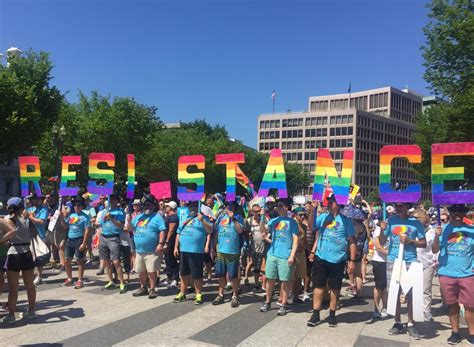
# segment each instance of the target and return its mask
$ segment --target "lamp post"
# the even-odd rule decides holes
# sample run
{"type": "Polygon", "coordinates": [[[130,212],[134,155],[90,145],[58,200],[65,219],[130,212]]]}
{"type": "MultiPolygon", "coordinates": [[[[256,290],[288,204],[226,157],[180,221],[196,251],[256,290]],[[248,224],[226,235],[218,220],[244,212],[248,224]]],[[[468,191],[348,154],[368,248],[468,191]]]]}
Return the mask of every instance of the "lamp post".
{"type": "MultiPolygon", "coordinates": [[[[55,173],[56,171],[56,175],[59,179],[60,175],[60,169],[61,171],[60,163],[60,159],[62,155],[62,150],[64,138],[66,134],[66,130],[64,126],[59,127],[59,129],[55,124],[52,129],[53,137],[53,146],[55,147],[56,151],[56,159],[55,164],[56,168],[55,173]]],[[[59,193],[59,186],[60,182],[58,178],[57,184],[57,190],[59,193]]]]}
{"type": "Polygon", "coordinates": [[[8,60],[11,59],[20,57],[22,52],[23,51],[16,47],[12,47],[8,49],[7,48],[6,54],[7,52],[7,66],[8,68],[9,64],[8,60]]]}

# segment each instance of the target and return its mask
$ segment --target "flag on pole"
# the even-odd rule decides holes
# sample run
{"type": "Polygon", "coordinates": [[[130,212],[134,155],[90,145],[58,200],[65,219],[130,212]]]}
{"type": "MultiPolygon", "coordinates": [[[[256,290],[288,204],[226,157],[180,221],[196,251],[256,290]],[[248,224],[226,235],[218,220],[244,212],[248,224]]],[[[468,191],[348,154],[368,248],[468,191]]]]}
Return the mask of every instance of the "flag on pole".
{"type": "Polygon", "coordinates": [[[273,90],[272,94],[271,98],[272,96],[272,101],[275,101],[276,97],[276,92],[277,91],[273,90]]]}
{"type": "Polygon", "coordinates": [[[350,81],[348,89],[348,93],[351,93],[351,81],[350,81]]]}
{"type": "Polygon", "coordinates": [[[237,181],[241,186],[245,188],[246,192],[249,194],[250,198],[254,198],[257,194],[253,183],[243,172],[237,164],[235,172],[237,181]]]}
{"type": "Polygon", "coordinates": [[[57,176],[53,176],[47,179],[49,180],[47,181],[52,182],[57,182],[59,181],[59,177],[57,176]]]}

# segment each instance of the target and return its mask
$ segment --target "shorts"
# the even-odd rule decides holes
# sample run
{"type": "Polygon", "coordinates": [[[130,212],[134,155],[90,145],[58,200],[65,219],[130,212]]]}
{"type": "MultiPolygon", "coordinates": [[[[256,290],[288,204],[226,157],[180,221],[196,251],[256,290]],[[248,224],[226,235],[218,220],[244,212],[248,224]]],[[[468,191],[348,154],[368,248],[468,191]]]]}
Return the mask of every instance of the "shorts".
{"type": "MultiPolygon", "coordinates": [[[[386,270],[387,284],[390,285],[392,275],[393,271],[394,263],[393,261],[387,261],[386,264],[386,270]]],[[[406,266],[407,271],[408,270],[411,264],[411,262],[409,263],[405,262],[406,266]]]]}
{"type": "Polygon", "coordinates": [[[141,253],[137,252],[135,262],[135,271],[138,273],[145,272],[149,273],[153,273],[159,270],[161,264],[162,256],[152,252],[141,253]]]}
{"type": "Polygon", "coordinates": [[[379,289],[380,290],[385,290],[387,287],[387,267],[385,262],[373,261],[370,263],[372,264],[373,272],[375,283],[375,288],[379,289]]]}
{"type": "Polygon", "coordinates": [[[50,231],[47,232],[47,238],[49,239],[50,243],[58,247],[60,246],[61,242],[65,241],[67,238],[67,230],[62,228],[55,228],[52,232],[50,231]]]}
{"type": "Polygon", "coordinates": [[[218,252],[216,257],[215,266],[215,273],[216,277],[225,277],[227,273],[229,279],[233,279],[238,278],[239,272],[239,262],[240,254],[226,254],[218,252]]]}
{"type": "Polygon", "coordinates": [[[116,236],[106,237],[102,234],[100,238],[99,251],[99,256],[100,260],[120,260],[120,247],[121,243],[120,236],[116,236]]]}
{"type": "Polygon", "coordinates": [[[204,255],[203,262],[208,264],[211,263],[212,265],[213,261],[209,254],[208,253],[204,253],[204,255]]]}
{"type": "Polygon", "coordinates": [[[6,269],[5,265],[6,265],[7,256],[1,256],[0,259],[0,272],[5,272],[6,269]]]}
{"type": "Polygon", "coordinates": [[[265,254],[263,253],[252,252],[253,274],[260,274],[262,271],[263,259],[264,261],[265,254]]]}
{"type": "Polygon", "coordinates": [[[129,245],[130,247],[130,251],[131,253],[135,253],[136,252],[136,248],[135,243],[133,237],[132,238],[131,236],[129,245]]]}
{"type": "Polygon", "coordinates": [[[266,275],[267,279],[277,279],[281,281],[287,282],[292,280],[294,266],[288,264],[288,259],[283,258],[279,258],[268,254],[266,262],[266,275]]]}
{"type": "Polygon", "coordinates": [[[457,303],[462,304],[466,307],[470,309],[474,309],[474,296],[472,290],[474,287],[474,276],[465,277],[461,278],[457,278],[439,275],[439,279],[440,285],[444,300],[447,305],[452,305],[457,303]]]}
{"type": "Polygon", "coordinates": [[[305,250],[306,262],[306,276],[311,277],[312,274],[313,262],[309,260],[309,256],[311,251],[307,249],[305,250]]]}
{"type": "Polygon", "coordinates": [[[19,254],[11,254],[7,255],[7,258],[5,266],[8,271],[16,272],[34,270],[35,266],[34,261],[32,255],[30,251],[19,254]]]}
{"type": "Polygon", "coordinates": [[[345,267],[346,262],[344,261],[337,263],[331,263],[327,261],[321,259],[317,256],[315,256],[313,264],[312,280],[314,288],[325,288],[328,284],[331,289],[337,290],[341,290],[345,267]]]}
{"type": "Polygon", "coordinates": [[[179,266],[180,266],[179,270],[181,276],[186,276],[190,275],[194,279],[202,279],[203,277],[204,253],[200,253],[180,252],[180,262],[179,266]]]}
{"type": "Polygon", "coordinates": [[[304,251],[301,251],[296,254],[295,259],[295,277],[299,279],[301,279],[305,277],[307,269],[306,268],[306,255],[304,251]]]}
{"type": "Polygon", "coordinates": [[[77,260],[83,260],[86,249],[82,251],[79,250],[79,248],[83,242],[83,238],[71,238],[66,241],[65,252],[65,258],[67,259],[71,259],[75,256],[77,260]]]}

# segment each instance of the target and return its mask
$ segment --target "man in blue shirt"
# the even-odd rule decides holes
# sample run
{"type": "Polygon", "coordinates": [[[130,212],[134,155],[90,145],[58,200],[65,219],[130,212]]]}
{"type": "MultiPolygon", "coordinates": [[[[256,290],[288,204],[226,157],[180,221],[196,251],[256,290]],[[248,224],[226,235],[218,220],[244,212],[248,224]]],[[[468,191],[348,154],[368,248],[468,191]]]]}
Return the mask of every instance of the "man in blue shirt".
{"type": "MultiPolygon", "coordinates": [[[[423,224],[417,220],[409,218],[408,209],[408,204],[398,203],[395,206],[395,215],[389,218],[387,224],[383,223],[381,227],[381,232],[379,236],[379,243],[384,244],[389,239],[389,247],[386,266],[387,268],[387,283],[390,285],[394,262],[398,257],[400,244],[404,244],[403,258],[408,269],[410,264],[417,261],[417,253],[416,248],[426,248],[426,242],[423,224]]],[[[408,321],[407,330],[410,336],[414,339],[419,340],[420,336],[414,325],[413,315],[412,294],[412,289],[406,295],[408,306],[408,321]]],[[[399,298],[401,294],[401,288],[399,288],[395,318],[395,324],[389,331],[390,336],[405,333],[405,329],[401,322],[401,317],[400,313],[401,305],[399,298]]]]}
{"type": "Polygon", "coordinates": [[[295,256],[298,245],[298,240],[299,230],[296,221],[287,215],[291,207],[290,199],[279,199],[276,206],[277,217],[270,219],[265,225],[265,210],[261,210],[261,220],[260,224],[261,232],[265,234],[265,239],[270,245],[267,255],[266,266],[265,270],[267,279],[266,298],[260,309],[261,312],[268,312],[271,308],[271,299],[273,294],[273,290],[276,280],[280,280],[282,295],[282,304],[277,314],[281,316],[286,315],[286,306],[288,298],[290,284],[292,279],[295,261],[295,256]]]}
{"type": "Polygon", "coordinates": [[[432,249],[433,253],[440,252],[438,259],[439,263],[439,280],[445,303],[448,305],[448,314],[453,332],[446,342],[453,345],[462,341],[459,331],[459,320],[460,304],[464,305],[465,311],[465,318],[468,325],[469,335],[467,340],[469,344],[474,344],[474,269],[473,265],[474,251],[474,226],[465,224],[464,219],[468,209],[463,205],[454,205],[448,208],[451,218],[451,222],[442,227],[438,226],[436,233],[439,236],[434,238],[432,249]]]}
{"type": "MultiPolygon", "coordinates": [[[[50,239],[46,240],[46,228],[48,216],[48,209],[42,203],[42,199],[35,194],[33,194],[31,199],[33,206],[27,209],[27,213],[29,218],[33,223],[37,231],[39,236],[43,241],[48,242],[50,239]]],[[[42,278],[42,267],[37,267],[38,273],[34,281],[35,286],[43,283],[42,278]]]]}
{"type": "Polygon", "coordinates": [[[180,276],[181,280],[180,287],[180,291],[172,301],[176,303],[186,301],[186,291],[191,282],[191,276],[194,281],[195,293],[196,293],[194,301],[195,305],[202,304],[203,269],[204,259],[204,254],[207,235],[213,232],[213,228],[207,217],[203,216],[198,209],[198,202],[189,203],[190,214],[178,229],[178,233],[175,244],[174,253],[175,257],[180,257],[180,276]]]}
{"type": "Polygon", "coordinates": [[[114,289],[115,287],[112,276],[112,271],[109,263],[112,262],[120,282],[120,293],[122,294],[126,292],[126,287],[124,283],[122,270],[120,260],[120,247],[121,243],[120,234],[124,232],[125,213],[119,206],[119,197],[115,194],[111,194],[109,198],[110,206],[107,206],[107,210],[97,222],[102,228],[100,238],[99,255],[100,259],[103,263],[104,268],[107,272],[108,282],[104,287],[104,289],[114,289]]]}
{"type": "Polygon", "coordinates": [[[67,228],[67,238],[65,250],[65,266],[67,277],[63,285],[65,286],[69,286],[73,284],[71,259],[75,256],[77,260],[78,270],[78,280],[75,284],[75,288],[78,289],[83,288],[84,260],[84,256],[87,246],[87,239],[90,233],[90,220],[88,215],[83,211],[86,206],[85,200],[81,197],[77,197],[74,201],[74,210],[72,213],[68,214],[66,209],[63,210],[63,216],[65,217],[60,219],[64,228],[67,228]]]}
{"type": "Polygon", "coordinates": [[[143,207],[143,212],[135,217],[131,222],[134,233],[134,239],[136,251],[136,272],[139,273],[141,287],[132,295],[136,297],[147,295],[149,299],[153,299],[157,297],[157,292],[155,288],[157,277],[157,271],[159,271],[163,253],[163,246],[165,241],[166,227],[165,222],[161,215],[156,212],[156,200],[151,194],[144,194],[141,200],[143,207]],[[147,277],[150,285],[150,291],[146,288],[147,281],[147,277]]]}
{"type": "Polygon", "coordinates": [[[239,303],[237,298],[238,294],[239,280],[239,274],[240,242],[244,221],[241,215],[235,214],[236,204],[231,202],[226,204],[225,210],[216,221],[217,237],[217,252],[215,269],[215,273],[219,280],[218,294],[212,304],[217,305],[224,303],[224,291],[227,280],[227,276],[232,282],[233,295],[231,302],[231,307],[238,307],[239,303]]]}
{"type": "MultiPolygon", "coordinates": [[[[339,297],[347,259],[347,248],[349,244],[350,256],[347,267],[350,274],[354,272],[356,256],[355,234],[352,221],[348,218],[340,213],[341,206],[338,205],[334,195],[332,194],[327,198],[328,206],[328,212],[320,214],[317,218],[313,218],[314,222],[313,229],[316,229],[315,241],[309,258],[313,263],[312,276],[313,288],[313,312],[311,318],[308,320],[307,325],[313,327],[321,323],[320,318],[320,311],[325,291],[328,285],[330,290],[330,298],[328,323],[331,328],[337,326],[337,321],[335,315],[338,299],[339,297]]],[[[312,214],[315,214],[313,204],[312,206],[312,214]]]]}

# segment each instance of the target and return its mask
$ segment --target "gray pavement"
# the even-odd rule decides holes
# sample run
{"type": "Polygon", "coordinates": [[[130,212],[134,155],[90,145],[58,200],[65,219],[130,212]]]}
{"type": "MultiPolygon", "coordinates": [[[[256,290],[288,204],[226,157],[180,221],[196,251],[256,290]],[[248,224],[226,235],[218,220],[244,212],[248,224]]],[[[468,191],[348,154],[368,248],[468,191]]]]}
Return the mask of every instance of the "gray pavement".
{"type": "MultiPolygon", "coordinates": [[[[18,321],[14,327],[0,323],[0,346],[18,345],[115,346],[158,345],[175,346],[295,346],[445,346],[451,331],[445,311],[441,306],[437,281],[434,286],[434,322],[424,322],[416,324],[423,338],[418,341],[411,340],[408,335],[389,336],[388,331],[394,323],[392,318],[368,324],[373,307],[371,296],[373,283],[370,276],[364,291],[364,299],[342,298],[342,308],[337,312],[338,328],[329,328],[326,322],[314,328],[305,326],[311,311],[311,302],[290,307],[290,312],[284,317],[277,317],[277,305],[268,313],[260,313],[259,308],[264,296],[250,293],[252,286],[244,287],[239,308],[231,308],[229,303],[215,307],[210,303],[216,294],[217,284],[204,287],[204,305],[194,306],[191,293],[186,302],[177,304],[171,302],[176,291],[159,288],[159,298],[150,301],[147,297],[134,298],[131,294],[138,286],[136,275],[132,279],[129,292],[120,296],[118,290],[102,291],[101,287],[105,282],[105,276],[95,276],[96,268],[89,268],[86,272],[87,281],[86,287],[79,290],[69,287],[59,287],[66,275],[54,270],[46,270],[49,275],[44,284],[38,286],[37,301],[37,319],[32,322],[18,321]]],[[[26,295],[22,289],[19,299],[18,311],[26,311],[26,295]]],[[[461,330],[463,337],[467,337],[467,330],[464,324],[461,330]]],[[[324,310],[320,316],[323,320],[327,317],[328,311],[324,310]]],[[[225,299],[230,300],[230,293],[225,299]]]]}

